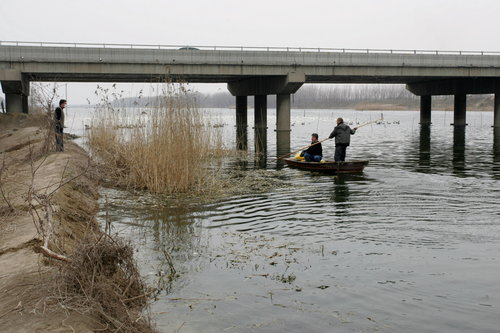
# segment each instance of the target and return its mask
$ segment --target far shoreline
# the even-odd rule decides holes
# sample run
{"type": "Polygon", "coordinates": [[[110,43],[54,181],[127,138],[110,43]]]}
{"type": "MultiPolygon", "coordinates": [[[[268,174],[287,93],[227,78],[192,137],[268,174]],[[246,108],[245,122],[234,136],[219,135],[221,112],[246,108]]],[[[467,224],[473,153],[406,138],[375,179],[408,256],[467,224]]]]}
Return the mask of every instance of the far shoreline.
{"type": "MultiPolygon", "coordinates": [[[[344,110],[367,111],[405,111],[420,112],[420,110],[410,107],[388,104],[361,104],[361,105],[341,107],[308,107],[310,108],[294,107],[292,106],[291,110],[344,110]]],[[[493,107],[483,107],[479,108],[467,109],[467,112],[494,112],[493,107]]],[[[235,106],[222,106],[218,107],[210,106],[200,106],[200,108],[209,109],[226,109],[235,110],[235,106]]],[[[89,105],[80,105],[76,104],[68,107],[69,108],[76,108],[95,109],[97,106],[89,105]]],[[[453,105],[450,107],[438,107],[432,108],[432,111],[454,111],[453,105]]],[[[157,108],[154,106],[120,106],[117,108],[157,108]]],[[[248,106],[248,109],[253,109],[253,106],[248,106]]],[[[267,109],[274,109],[271,107],[267,109]]]]}

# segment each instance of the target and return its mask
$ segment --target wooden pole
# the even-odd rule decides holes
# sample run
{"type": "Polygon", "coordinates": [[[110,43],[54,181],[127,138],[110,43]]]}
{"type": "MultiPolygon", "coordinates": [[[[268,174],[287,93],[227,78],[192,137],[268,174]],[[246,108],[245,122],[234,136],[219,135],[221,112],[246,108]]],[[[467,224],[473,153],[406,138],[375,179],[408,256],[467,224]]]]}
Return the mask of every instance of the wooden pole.
{"type": "Polygon", "coordinates": [[[284,158],[292,154],[296,153],[300,151],[308,148],[315,145],[330,139],[331,138],[327,138],[322,140],[307,146],[301,148],[293,152],[291,152],[287,154],[280,157],[276,158],[277,160],[280,159],[284,158]]]}

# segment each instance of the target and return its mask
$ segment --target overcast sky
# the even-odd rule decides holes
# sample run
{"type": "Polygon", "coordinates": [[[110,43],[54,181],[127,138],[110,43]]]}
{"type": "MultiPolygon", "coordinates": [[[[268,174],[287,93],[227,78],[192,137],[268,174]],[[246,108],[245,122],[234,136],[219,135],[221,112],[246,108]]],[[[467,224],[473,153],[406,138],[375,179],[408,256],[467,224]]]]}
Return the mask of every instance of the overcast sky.
{"type": "MultiPolygon", "coordinates": [[[[53,0],[0,0],[0,40],[17,41],[74,42],[237,46],[267,46],[361,48],[500,51],[500,0],[477,0],[471,1],[453,0],[344,0],[307,1],[257,0],[250,1],[208,0],[149,0],[135,1],[87,0],[83,1],[53,0]]],[[[69,84],[68,91],[75,103],[84,103],[86,93],[90,96],[96,84],[69,84]]],[[[225,86],[195,85],[199,91],[217,91],[225,86]]],[[[124,90],[132,91],[140,85],[126,85],[124,90]]]]}

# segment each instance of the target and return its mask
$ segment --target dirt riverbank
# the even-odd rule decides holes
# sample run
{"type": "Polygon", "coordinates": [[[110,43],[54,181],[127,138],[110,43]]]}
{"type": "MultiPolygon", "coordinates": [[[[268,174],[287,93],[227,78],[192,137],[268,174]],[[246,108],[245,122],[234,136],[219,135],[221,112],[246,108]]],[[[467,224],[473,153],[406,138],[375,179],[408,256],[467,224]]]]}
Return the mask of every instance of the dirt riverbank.
{"type": "MultiPolygon", "coordinates": [[[[78,306],[66,299],[68,287],[61,293],[53,293],[61,286],[54,283],[69,266],[68,262],[75,261],[75,248],[81,247],[83,238],[101,239],[104,234],[100,231],[95,219],[97,208],[97,186],[89,158],[84,150],[69,140],[65,140],[65,151],[61,153],[45,152],[48,144],[52,144],[53,137],[40,127],[40,118],[18,114],[0,114],[0,299],[0,332],[89,332],[110,330],[113,326],[103,317],[103,311],[94,311],[95,304],[89,305],[88,298],[78,306]],[[50,258],[52,254],[60,255],[63,260],[50,258]],[[50,249],[47,256],[46,248],[50,249]]],[[[128,286],[123,295],[128,294],[131,285],[126,281],[128,286]]],[[[111,279],[117,280],[115,271],[111,279]]]]}

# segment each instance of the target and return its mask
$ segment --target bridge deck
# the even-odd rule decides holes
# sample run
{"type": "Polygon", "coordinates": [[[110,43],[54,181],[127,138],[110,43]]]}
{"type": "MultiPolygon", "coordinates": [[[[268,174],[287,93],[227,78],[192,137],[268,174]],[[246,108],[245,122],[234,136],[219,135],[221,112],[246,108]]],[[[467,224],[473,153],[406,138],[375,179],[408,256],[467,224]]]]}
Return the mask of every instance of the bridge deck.
{"type": "Polygon", "coordinates": [[[162,80],[167,76],[174,79],[195,82],[226,82],[258,76],[281,76],[293,72],[301,72],[305,74],[305,82],[312,83],[410,83],[444,79],[463,78],[500,77],[500,53],[460,52],[402,51],[398,53],[386,50],[367,50],[363,53],[359,50],[321,49],[305,49],[285,50],[272,48],[263,50],[250,48],[232,49],[200,49],[189,47],[182,49],[166,48],[102,47],[79,45],[79,47],[63,45],[59,46],[7,45],[3,41],[0,45],[0,69],[11,69],[21,71],[31,80],[41,81],[110,82],[148,82],[162,80]]]}

